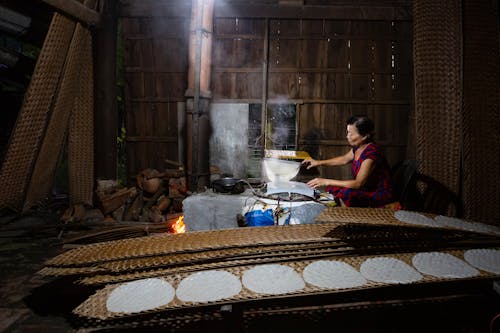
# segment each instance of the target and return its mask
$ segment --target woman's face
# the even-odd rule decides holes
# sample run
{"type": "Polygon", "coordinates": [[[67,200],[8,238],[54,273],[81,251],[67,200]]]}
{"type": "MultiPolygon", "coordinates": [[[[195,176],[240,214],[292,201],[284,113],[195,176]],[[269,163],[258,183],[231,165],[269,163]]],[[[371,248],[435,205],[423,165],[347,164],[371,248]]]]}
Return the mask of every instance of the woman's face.
{"type": "Polygon", "coordinates": [[[361,136],[358,131],[358,130],[355,125],[347,125],[347,135],[346,137],[349,144],[353,147],[358,147],[363,144],[366,138],[366,136],[361,136]]]}

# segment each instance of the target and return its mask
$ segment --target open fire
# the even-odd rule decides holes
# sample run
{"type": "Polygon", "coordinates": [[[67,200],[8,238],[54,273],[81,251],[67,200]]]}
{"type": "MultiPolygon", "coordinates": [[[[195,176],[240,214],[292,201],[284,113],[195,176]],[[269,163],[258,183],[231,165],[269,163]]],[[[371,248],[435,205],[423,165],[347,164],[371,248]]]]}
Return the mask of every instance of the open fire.
{"type": "Polygon", "coordinates": [[[171,232],[174,233],[184,233],[186,232],[186,228],[184,222],[184,215],[182,215],[178,217],[178,218],[170,227],[171,232]]]}

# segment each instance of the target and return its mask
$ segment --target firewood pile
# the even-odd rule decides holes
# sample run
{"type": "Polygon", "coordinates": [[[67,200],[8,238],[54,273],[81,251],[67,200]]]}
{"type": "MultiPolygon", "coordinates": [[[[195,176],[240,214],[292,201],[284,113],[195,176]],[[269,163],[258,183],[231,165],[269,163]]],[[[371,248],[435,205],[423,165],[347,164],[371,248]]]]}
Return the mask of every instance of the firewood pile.
{"type": "Polygon", "coordinates": [[[167,169],[163,172],[150,168],[144,169],[136,175],[136,184],[129,187],[120,186],[117,180],[111,179],[98,180],[96,184],[94,204],[95,208],[80,204],[69,207],[61,216],[61,222],[80,222],[100,220],[106,222],[149,222],[160,223],[171,220],[171,216],[177,216],[182,213],[182,202],[189,194],[183,168],[179,167],[178,169],[167,169]]]}
{"type": "Polygon", "coordinates": [[[119,188],[117,182],[113,180],[101,180],[97,181],[96,196],[97,205],[107,220],[122,221],[156,222],[164,222],[167,218],[167,214],[174,214],[182,212],[182,202],[188,194],[186,180],[183,170],[173,169],[168,169],[163,172],[149,168],[141,171],[136,177],[137,181],[136,186],[119,188]]]}

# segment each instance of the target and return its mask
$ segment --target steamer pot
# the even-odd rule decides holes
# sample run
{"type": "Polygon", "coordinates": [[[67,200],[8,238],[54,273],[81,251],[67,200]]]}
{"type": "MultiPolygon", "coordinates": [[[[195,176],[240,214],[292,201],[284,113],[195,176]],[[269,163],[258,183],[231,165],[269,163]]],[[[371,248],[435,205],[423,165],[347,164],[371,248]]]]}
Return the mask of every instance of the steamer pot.
{"type": "Polygon", "coordinates": [[[244,184],[243,180],[234,178],[224,177],[226,178],[222,178],[212,181],[212,188],[214,192],[225,193],[238,194],[243,192],[244,190],[244,184]]]}

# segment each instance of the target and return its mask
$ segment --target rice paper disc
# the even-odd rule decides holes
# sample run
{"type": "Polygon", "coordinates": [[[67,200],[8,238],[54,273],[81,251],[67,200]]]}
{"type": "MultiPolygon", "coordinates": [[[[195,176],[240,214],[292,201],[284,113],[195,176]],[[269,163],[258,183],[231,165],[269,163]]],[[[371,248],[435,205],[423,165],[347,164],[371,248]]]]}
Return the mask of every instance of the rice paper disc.
{"type": "Polygon", "coordinates": [[[355,269],[350,265],[341,261],[325,260],[319,260],[311,263],[304,268],[303,275],[305,281],[310,284],[321,288],[336,289],[352,288],[361,286],[367,283],[367,280],[355,269]]]}
{"type": "Polygon", "coordinates": [[[412,259],[412,263],[415,268],[422,273],[437,277],[450,278],[466,278],[476,276],[480,274],[478,270],[472,267],[464,261],[448,253],[433,252],[417,253],[412,259]]]}
{"type": "Polygon", "coordinates": [[[457,229],[476,232],[485,233],[496,234],[500,234],[500,228],[496,226],[475,222],[468,222],[461,219],[445,216],[439,215],[434,218],[436,222],[448,227],[452,227],[457,229]]]}
{"type": "Polygon", "coordinates": [[[303,289],[305,286],[305,282],[297,272],[292,268],[288,266],[276,264],[269,264],[265,265],[259,265],[247,270],[243,273],[242,280],[244,286],[248,289],[256,293],[265,294],[283,294],[297,291],[303,289]]]}
{"type": "Polygon", "coordinates": [[[149,278],[130,282],[120,285],[112,291],[107,299],[106,304],[107,310],[111,312],[130,313],[142,312],[166,305],[174,299],[175,291],[171,284],[164,280],[159,278],[149,278]]]}
{"type": "Polygon", "coordinates": [[[414,225],[426,226],[435,227],[439,227],[439,223],[438,223],[431,218],[425,216],[421,214],[414,212],[402,210],[399,210],[394,213],[395,218],[402,222],[403,222],[414,225]]]}
{"type": "Polygon", "coordinates": [[[379,257],[375,258],[369,258],[362,263],[360,269],[361,274],[367,279],[373,281],[394,284],[403,284],[415,282],[420,280],[423,278],[421,274],[412,267],[401,260],[389,257],[379,257]]]}
{"type": "Polygon", "coordinates": [[[472,249],[464,252],[464,259],[471,265],[481,270],[492,273],[500,274],[500,250],[494,249],[472,249]]]}
{"type": "Polygon", "coordinates": [[[229,272],[221,270],[211,270],[194,273],[183,279],[178,285],[176,293],[178,299],[187,302],[210,302],[232,297],[238,294],[242,288],[239,278],[233,274],[229,272]]]}

